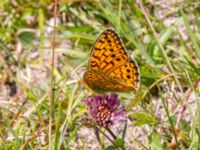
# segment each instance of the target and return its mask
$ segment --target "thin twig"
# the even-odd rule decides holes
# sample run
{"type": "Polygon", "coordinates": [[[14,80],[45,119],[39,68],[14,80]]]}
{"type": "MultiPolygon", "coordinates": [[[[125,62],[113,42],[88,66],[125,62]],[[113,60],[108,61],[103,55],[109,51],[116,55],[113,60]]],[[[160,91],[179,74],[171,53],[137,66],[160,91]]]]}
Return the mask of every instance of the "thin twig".
{"type": "MultiPolygon", "coordinates": [[[[153,87],[154,87],[160,82],[164,81],[166,79],[171,77],[172,76],[174,75],[172,74],[168,74],[166,75],[165,75],[159,79],[157,80],[149,86],[147,90],[146,90],[142,96],[142,98],[143,100],[150,91],[153,87]]],[[[176,75],[181,75],[181,73],[176,73],[176,75]]]]}
{"type": "Polygon", "coordinates": [[[164,99],[162,95],[161,93],[160,95],[161,91],[159,87],[158,86],[159,94],[160,96],[165,110],[167,117],[168,117],[172,132],[174,135],[175,140],[177,147],[178,150],[180,150],[180,149],[177,137],[175,128],[174,127],[172,119],[170,116],[168,109],[168,107],[166,103],[168,101],[164,101],[164,99]]]}
{"type": "MultiPolygon", "coordinates": [[[[29,142],[37,136],[39,136],[37,135],[44,131],[48,129],[48,125],[47,127],[42,128],[39,130],[35,132],[28,138],[26,140],[22,146],[21,146],[20,150],[24,150],[25,148],[29,143],[29,142]]],[[[52,123],[52,126],[55,126],[55,123],[52,123]]]]}
{"type": "MultiPolygon", "coordinates": [[[[186,109],[187,103],[189,99],[190,96],[194,90],[196,87],[197,89],[197,87],[200,82],[200,77],[195,83],[193,86],[194,88],[190,88],[188,92],[186,94],[182,104],[180,107],[180,110],[178,114],[177,120],[175,126],[175,130],[178,131],[179,129],[179,124],[182,117],[186,109]]],[[[169,146],[170,147],[175,147],[176,145],[175,139],[174,136],[169,146]]]]}
{"type": "Polygon", "coordinates": [[[51,95],[49,105],[49,143],[48,147],[49,145],[48,149],[51,150],[52,148],[52,138],[51,140],[52,132],[52,123],[53,117],[52,112],[54,95],[54,79],[55,81],[54,76],[54,67],[55,51],[55,40],[56,30],[56,26],[57,10],[57,0],[55,0],[54,3],[54,28],[53,37],[52,52],[52,61],[51,59],[52,64],[51,81],[51,93],[50,93],[51,95]]]}

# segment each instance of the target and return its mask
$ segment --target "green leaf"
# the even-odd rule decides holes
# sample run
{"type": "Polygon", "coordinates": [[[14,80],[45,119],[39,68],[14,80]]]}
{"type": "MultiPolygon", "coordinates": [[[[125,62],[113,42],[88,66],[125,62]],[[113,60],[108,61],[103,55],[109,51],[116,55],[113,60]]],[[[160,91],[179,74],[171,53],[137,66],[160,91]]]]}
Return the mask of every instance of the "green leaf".
{"type": "Polygon", "coordinates": [[[200,20],[198,18],[195,22],[198,29],[200,30],[200,20]]]}
{"type": "Polygon", "coordinates": [[[115,145],[122,149],[125,149],[124,145],[125,143],[123,139],[121,138],[119,138],[114,141],[115,145]]]}
{"type": "Polygon", "coordinates": [[[19,38],[22,43],[22,44],[27,46],[30,45],[35,38],[35,36],[33,32],[29,32],[25,31],[26,32],[22,32],[19,34],[19,38]]]}
{"type": "Polygon", "coordinates": [[[125,150],[125,146],[124,145],[125,143],[123,139],[122,138],[118,138],[120,139],[116,139],[114,142],[114,145],[110,145],[104,149],[107,150],[115,150],[121,148],[119,149],[125,150]]]}
{"type": "Polygon", "coordinates": [[[155,116],[153,116],[147,113],[143,112],[137,112],[139,113],[135,113],[131,116],[135,121],[134,125],[139,126],[147,124],[153,124],[153,125],[157,123],[155,116]]]}
{"type": "Polygon", "coordinates": [[[176,120],[178,119],[176,117],[175,115],[171,115],[171,116],[169,116],[168,120],[170,124],[170,120],[171,120],[172,124],[175,125],[176,124],[176,120]],[[169,119],[171,119],[169,120],[169,119]]]}
{"type": "Polygon", "coordinates": [[[107,150],[116,150],[118,148],[114,147],[116,146],[110,145],[104,149],[107,150]]]}
{"type": "Polygon", "coordinates": [[[156,150],[163,150],[163,147],[161,143],[162,137],[162,136],[156,133],[153,133],[150,137],[150,145],[151,149],[156,150]]]}

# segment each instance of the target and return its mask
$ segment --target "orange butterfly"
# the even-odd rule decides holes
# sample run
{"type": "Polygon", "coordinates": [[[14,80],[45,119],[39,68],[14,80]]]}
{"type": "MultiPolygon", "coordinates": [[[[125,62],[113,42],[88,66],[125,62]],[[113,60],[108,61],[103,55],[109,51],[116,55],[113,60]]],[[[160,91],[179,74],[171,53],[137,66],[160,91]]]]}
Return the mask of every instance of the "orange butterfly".
{"type": "Polygon", "coordinates": [[[88,65],[88,69],[85,73],[83,77],[85,83],[93,90],[97,92],[105,92],[109,91],[124,92],[129,92],[135,90],[137,90],[139,86],[139,69],[136,63],[127,53],[126,49],[121,40],[120,36],[115,31],[113,28],[108,28],[110,29],[105,30],[98,38],[93,46],[91,54],[88,65]]]}

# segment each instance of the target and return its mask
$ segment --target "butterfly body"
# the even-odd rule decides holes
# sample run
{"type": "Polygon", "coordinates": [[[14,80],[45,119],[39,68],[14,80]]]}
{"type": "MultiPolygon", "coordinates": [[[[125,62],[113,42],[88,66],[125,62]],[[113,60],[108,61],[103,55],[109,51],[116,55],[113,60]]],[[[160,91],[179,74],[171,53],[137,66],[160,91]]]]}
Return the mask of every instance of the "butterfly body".
{"type": "Polygon", "coordinates": [[[93,46],[91,54],[88,65],[88,69],[85,73],[83,77],[84,80],[87,85],[93,90],[97,92],[117,91],[118,92],[129,92],[137,89],[139,85],[139,71],[138,67],[136,63],[127,53],[126,49],[123,44],[118,34],[112,28],[108,28],[110,29],[105,30],[99,37],[93,46]]]}

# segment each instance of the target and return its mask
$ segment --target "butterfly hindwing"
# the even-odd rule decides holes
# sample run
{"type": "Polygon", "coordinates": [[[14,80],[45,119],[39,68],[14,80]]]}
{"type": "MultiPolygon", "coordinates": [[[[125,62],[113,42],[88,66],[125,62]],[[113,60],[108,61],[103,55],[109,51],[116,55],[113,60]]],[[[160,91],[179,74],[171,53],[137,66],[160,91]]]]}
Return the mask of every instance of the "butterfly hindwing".
{"type": "Polygon", "coordinates": [[[92,70],[88,70],[84,75],[84,80],[91,89],[97,92],[115,91],[119,91],[118,92],[122,91],[126,91],[126,92],[134,90],[134,87],[132,86],[128,86],[119,81],[117,81],[119,80],[111,77],[112,76],[107,75],[100,71],[92,70]]]}
{"type": "Polygon", "coordinates": [[[137,65],[134,60],[129,60],[129,61],[120,67],[116,69],[112,72],[110,74],[113,78],[117,78],[121,83],[125,83],[128,86],[134,86],[136,90],[137,89],[139,85],[139,71],[137,65]]]}

